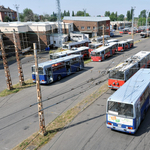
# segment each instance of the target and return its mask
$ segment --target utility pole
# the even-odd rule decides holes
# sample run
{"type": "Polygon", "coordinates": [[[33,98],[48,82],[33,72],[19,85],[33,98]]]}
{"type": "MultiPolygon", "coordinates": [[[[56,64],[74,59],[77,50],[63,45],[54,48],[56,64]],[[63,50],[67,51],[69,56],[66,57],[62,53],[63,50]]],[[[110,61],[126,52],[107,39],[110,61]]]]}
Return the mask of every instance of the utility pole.
{"type": "Polygon", "coordinates": [[[39,32],[38,27],[37,25],[38,37],[39,50],[41,53],[41,47],[40,43],[39,32]]]}
{"type": "Polygon", "coordinates": [[[84,14],[84,18],[86,15],[86,9],[83,9],[84,14]]]}
{"type": "Polygon", "coordinates": [[[24,85],[24,79],[23,72],[20,60],[19,56],[19,52],[18,48],[17,43],[15,32],[15,29],[13,29],[13,35],[15,48],[16,58],[18,67],[18,71],[19,79],[20,86],[24,85]]]}
{"type": "Polygon", "coordinates": [[[18,8],[19,10],[19,5],[15,4],[15,7],[17,11],[17,13],[18,23],[20,21],[19,17],[19,13],[18,8]]]}
{"type": "Polygon", "coordinates": [[[61,14],[60,1],[58,0],[56,0],[57,4],[57,15],[58,27],[59,41],[59,46],[62,47],[62,32],[61,19],[61,14]]]}
{"type": "Polygon", "coordinates": [[[149,11],[146,11],[147,15],[146,13],[146,29],[147,37],[148,37],[147,24],[147,22],[149,11]]]}
{"type": "Polygon", "coordinates": [[[132,11],[133,9],[132,14],[132,40],[134,38],[133,35],[133,28],[134,16],[134,11],[135,7],[131,7],[132,11]]]}
{"type": "Polygon", "coordinates": [[[7,62],[5,50],[2,36],[2,33],[0,33],[0,43],[2,52],[3,64],[5,72],[6,81],[7,85],[7,89],[9,90],[13,89],[12,84],[11,78],[10,75],[9,68],[7,64],[7,62]]]}
{"type": "Polygon", "coordinates": [[[103,25],[103,47],[104,45],[104,23],[103,25]]]}
{"type": "Polygon", "coordinates": [[[36,43],[33,43],[34,51],[35,66],[36,78],[36,82],[37,96],[38,108],[39,122],[39,126],[41,131],[42,129],[42,134],[45,135],[46,133],[45,122],[43,108],[42,102],[42,98],[40,84],[38,70],[38,63],[37,54],[37,50],[36,43]]]}

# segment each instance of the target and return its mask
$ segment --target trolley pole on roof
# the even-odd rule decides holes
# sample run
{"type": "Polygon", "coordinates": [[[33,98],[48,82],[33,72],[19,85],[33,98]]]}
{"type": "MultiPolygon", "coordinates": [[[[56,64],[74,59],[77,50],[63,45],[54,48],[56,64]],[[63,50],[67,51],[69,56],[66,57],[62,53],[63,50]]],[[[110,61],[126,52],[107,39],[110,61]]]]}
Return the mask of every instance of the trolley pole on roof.
{"type": "Polygon", "coordinates": [[[44,114],[42,102],[42,98],[40,84],[38,70],[38,63],[37,54],[37,50],[36,43],[33,43],[34,51],[35,66],[36,77],[36,81],[37,95],[38,109],[39,123],[40,131],[42,131],[42,134],[45,135],[46,133],[45,123],[44,114]]]}
{"type": "Polygon", "coordinates": [[[15,33],[15,29],[13,29],[13,34],[15,49],[16,57],[18,68],[19,82],[21,86],[24,85],[24,79],[23,72],[20,60],[19,56],[19,52],[17,44],[17,42],[15,33]]]}
{"type": "Polygon", "coordinates": [[[9,68],[7,64],[7,62],[5,50],[3,41],[2,37],[2,33],[0,33],[0,43],[2,52],[3,64],[5,72],[6,81],[7,85],[7,89],[10,90],[13,88],[12,85],[12,83],[10,75],[9,68]]]}
{"type": "Polygon", "coordinates": [[[103,47],[104,45],[104,23],[103,25],[103,47]]]}

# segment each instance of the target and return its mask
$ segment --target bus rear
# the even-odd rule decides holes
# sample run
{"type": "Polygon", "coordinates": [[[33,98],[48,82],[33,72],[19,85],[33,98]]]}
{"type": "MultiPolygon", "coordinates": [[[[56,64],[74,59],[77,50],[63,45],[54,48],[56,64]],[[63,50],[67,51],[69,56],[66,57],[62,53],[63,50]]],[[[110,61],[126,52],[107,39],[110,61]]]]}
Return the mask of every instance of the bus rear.
{"type": "Polygon", "coordinates": [[[107,102],[107,106],[106,119],[106,126],[111,129],[114,130],[115,130],[128,133],[134,134],[136,130],[136,122],[134,110],[134,106],[131,104],[124,103],[120,102],[122,103],[116,101],[112,101],[110,97],[107,102]]]}

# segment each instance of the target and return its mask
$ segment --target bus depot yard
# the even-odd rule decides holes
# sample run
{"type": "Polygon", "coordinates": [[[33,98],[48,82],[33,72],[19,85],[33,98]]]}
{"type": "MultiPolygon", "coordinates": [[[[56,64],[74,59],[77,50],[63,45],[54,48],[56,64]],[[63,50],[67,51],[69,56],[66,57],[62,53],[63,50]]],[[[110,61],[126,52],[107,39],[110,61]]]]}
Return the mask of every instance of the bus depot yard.
{"type": "MultiPolygon", "coordinates": [[[[108,140],[111,142],[111,149],[142,149],[143,145],[147,150],[149,147],[149,142],[150,132],[149,134],[150,121],[148,118],[150,114],[149,109],[144,120],[139,127],[135,135],[129,135],[114,131],[112,131],[106,127],[106,102],[109,96],[110,96],[116,91],[109,89],[108,91],[108,84],[105,93],[97,91],[104,83],[108,83],[108,75],[106,71],[120,63],[131,56],[141,51],[149,51],[149,38],[145,39],[141,38],[138,34],[134,34],[134,40],[136,43],[133,48],[114,55],[101,62],[91,62],[85,65],[84,69],[65,78],[57,82],[52,83],[48,85],[41,85],[42,99],[46,101],[42,103],[44,108],[53,105],[55,105],[44,110],[45,120],[47,125],[54,120],[59,117],[66,118],[60,114],[68,113],[71,114],[66,117],[68,121],[64,124],[66,120],[60,119],[62,125],[58,126],[57,122],[53,122],[56,128],[52,128],[48,129],[50,134],[58,132],[48,144],[41,148],[42,149],[87,149],[109,149],[108,140]],[[70,112],[76,106],[78,106],[80,112],[76,117],[70,112]],[[90,94],[94,100],[90,107],[85,107],[90,104],[86,98],[90,94]],[[83,106],[82,104],[81,109],[79,105],[82,100],[85,100],[83,106]],[[82,112],[82,108],[87,108],[82,112]],[[98,92],[94,95],[94,91],[98,92]]],[[[35,86],[24,89],[17,93],[0,98],[1,102],[1,110],[0,116],[1,128],[0,144],[3,149],[11,149],[19,144],[18,149],[22,149],[25,147],[39,147],[48,142],[51,138],[47,136],[44,140],[40,135],[41,141],[36,145],[36,134],[22,144],[21,142],[23,141],[33,133],[37,132],[39,128],[37,110],[37,105],[30,107],[30,105],[36,103],[36,91],[35,86]]],[[[22,59],[22,63],[25,79],[31,79],[31,66],[34,65],[34,61],[33,56],[22,59]]],[[[17,72],[16,63],[10,63],[10,70],[13,83],[17,83],[17,72]]],[[[39,54],[39,62],[44,61],[41,59],[45,57],[49,58],[49,56],[43,54],[39,54]]],[[[123,35],[119,40],[124,40],[129,39],[130,35],[123,35]]],[[[1,69],[0,75],[4,77],[3,69],[1,69]]],[[[0,80],[1,84],[5,86],[5,81],[0,80]]]]}

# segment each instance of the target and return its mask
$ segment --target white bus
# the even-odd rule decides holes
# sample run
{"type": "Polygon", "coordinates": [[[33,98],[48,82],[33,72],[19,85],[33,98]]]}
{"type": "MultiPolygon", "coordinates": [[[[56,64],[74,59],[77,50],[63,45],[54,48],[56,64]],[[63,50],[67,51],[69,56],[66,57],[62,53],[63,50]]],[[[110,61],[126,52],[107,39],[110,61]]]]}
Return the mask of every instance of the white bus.
{"type": "Polygon", "coordinates": [[[150,69],[146,69],[142,68],[135,74],[122,86],[114,93],[109,97],[107,101],[106,112],[106,126],[111,129],[129,133],[134,134],[138,128],[141,122],[145,117],[147,111],[150,105],[150,69]]]}

